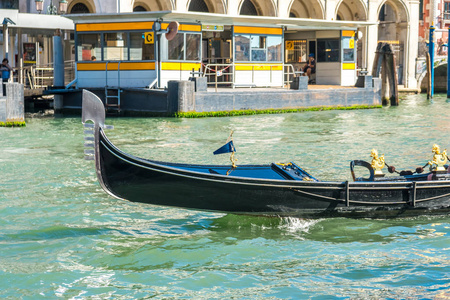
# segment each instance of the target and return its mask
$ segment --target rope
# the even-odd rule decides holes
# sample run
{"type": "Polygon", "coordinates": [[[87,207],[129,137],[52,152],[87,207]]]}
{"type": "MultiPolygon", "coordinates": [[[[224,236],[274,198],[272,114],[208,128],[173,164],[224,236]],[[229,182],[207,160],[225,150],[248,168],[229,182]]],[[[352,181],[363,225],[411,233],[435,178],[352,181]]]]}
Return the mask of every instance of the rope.
{"type": "MultiPolygon", "coordinates": [[[[416,170],[414,173],[413,171],[413,175],[415,173],[420,174],[422,172],[417,172],[418,169],[421,168],[423,173],[423,169],[428,165],[429,165],[428,161],[424,166],[420,167],[416,168],[416,170]]],[[[400,172],[396,171],[394,166],[392,166],[393,170],[392,174],[394,172],[400,175],[405,172],[407,171],[404,170],[400,172]]],[[[388,169],[392,167],[390,166],[385,162],[385,164],[388,168],[388,169]]]]}
{"type": "Polygon", "coordinates": [[[228,69],[231,65],[229,65],[226,67],[220,70],[217,70],[213,69],[202,63],[201,63],[204,68],[210,71],[215,72],[223,72],[228,69]]]}
{"type": "MultiPolygon", "coordinates": [[[[401,174],[399,172],[394,169],[396,168],[392,166],[393,168],[393,172],[398,173],[396,174],[401,174]]],[[[385,162],[385,164],[388,168],[388,169],[392,167],[390,166],[385,162]]]]}

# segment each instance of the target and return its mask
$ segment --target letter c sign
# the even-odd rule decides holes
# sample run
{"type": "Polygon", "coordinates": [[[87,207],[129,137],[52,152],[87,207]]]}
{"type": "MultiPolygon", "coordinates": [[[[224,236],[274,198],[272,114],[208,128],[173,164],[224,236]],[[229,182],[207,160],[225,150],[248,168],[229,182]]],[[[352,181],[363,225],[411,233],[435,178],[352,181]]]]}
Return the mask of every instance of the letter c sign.
{"type": "Polygon", "coordinates": [[[147,44],[154,44],[154,32],[145,32],[144,39],[145,37],[145,39],[144,43],[147,44]]]}

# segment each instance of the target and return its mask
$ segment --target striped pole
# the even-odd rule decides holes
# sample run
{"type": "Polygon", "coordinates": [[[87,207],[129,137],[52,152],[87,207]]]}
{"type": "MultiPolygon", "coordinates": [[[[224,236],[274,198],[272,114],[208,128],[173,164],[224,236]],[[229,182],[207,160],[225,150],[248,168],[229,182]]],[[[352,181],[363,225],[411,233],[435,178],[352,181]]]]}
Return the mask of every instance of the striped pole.
{"type": "Polygon", "coordinates": [[[447,98],[450,98],[450,65],[449,67],[450,59],[450,43],[449,45],[450,39],[450,26],[448,29],[447,52],[447,98]]]}
{"type": "Polygon", "coordinates": [[[433,24],[430,28],[429,40],[429,44],[430,64],[430,77],[431,85],[430,94],[430,98],[433,98],[434,94],[434,54],[435,50],[434,43],[434,34],[435,28],[433,24]]]}

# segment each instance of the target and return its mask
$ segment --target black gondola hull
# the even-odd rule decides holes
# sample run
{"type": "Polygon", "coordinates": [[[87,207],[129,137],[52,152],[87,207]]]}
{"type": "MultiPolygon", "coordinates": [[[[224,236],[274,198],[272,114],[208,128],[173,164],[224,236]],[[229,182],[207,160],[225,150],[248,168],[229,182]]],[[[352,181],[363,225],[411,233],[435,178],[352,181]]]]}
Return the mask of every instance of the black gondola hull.
{"type": "MultiPolygon", "coordinates": [[[[119,198],[135,202],[228,213],[285,216],[316,218],[341,216],[352,217],[390,218],[391,217],[442,214],[450,211],[450,182],[446,181],[421,184],[420,187],[414,187],[412,182],[369,182],[365,183],[359,182],[352,183],[344,182],[308,182],[288,180],[273,180],[255,179],[194,172],[185,169],[194,166],[190,165],[161,163],[141,159],[124,153],[115,147],[101,131],[99,149],[102,181],[110,193],[119,198]],[[436,199],[424,201],[423,200],[434,196],[436,199]],[[417,194],[413,200],[413,193],[417,194]]],[[[206,166],[210,168],[224,168],[221,166],[206,166]]],[[[257,166],[243,166],[242,168],[257,168],[257,166]]]]}
{"type": "Polygon", "coordinates": [[[93,142],[94,151],[88,150],[84,153],[93,154],[98,180],[103,189],[112,196],[134,202],[227,213],[316,218],[333,217],[353,217],[386,218],[428,215],[446,215],[450,213],[450,176],[446,175],[439,177],[444,180],[427,181],[427,176],[419,176],[391,178],[386,181],[320,182],[293,163],[264,165],[240,166],[233,168],[229,166],[180,164],[141,159],[123,152],[114,146],[104,133],[105,110],[100,98],[87,91],[83,91],[83,102],[82,121],[94,136],[86,139],[93,142]],[[94,121],[87,125],[86,121],[94,121]]]}

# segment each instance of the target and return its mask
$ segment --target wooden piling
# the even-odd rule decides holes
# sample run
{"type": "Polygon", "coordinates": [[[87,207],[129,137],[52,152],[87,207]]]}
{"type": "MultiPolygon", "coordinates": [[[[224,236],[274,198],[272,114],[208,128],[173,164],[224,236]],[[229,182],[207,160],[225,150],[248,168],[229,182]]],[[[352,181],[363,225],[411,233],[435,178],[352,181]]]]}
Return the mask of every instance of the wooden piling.
{"type": "Polygon", "coordinates": [[[372,72],[372,77],[381,77],[382,87],[382,102],[385,106],[389,100],[391,105],[395,106],[399,105],[398,88],[398,84],[397,71],[395,59],[395,54],[392,47],[389,43],[379,42],[377,46],[372,72]]]}

